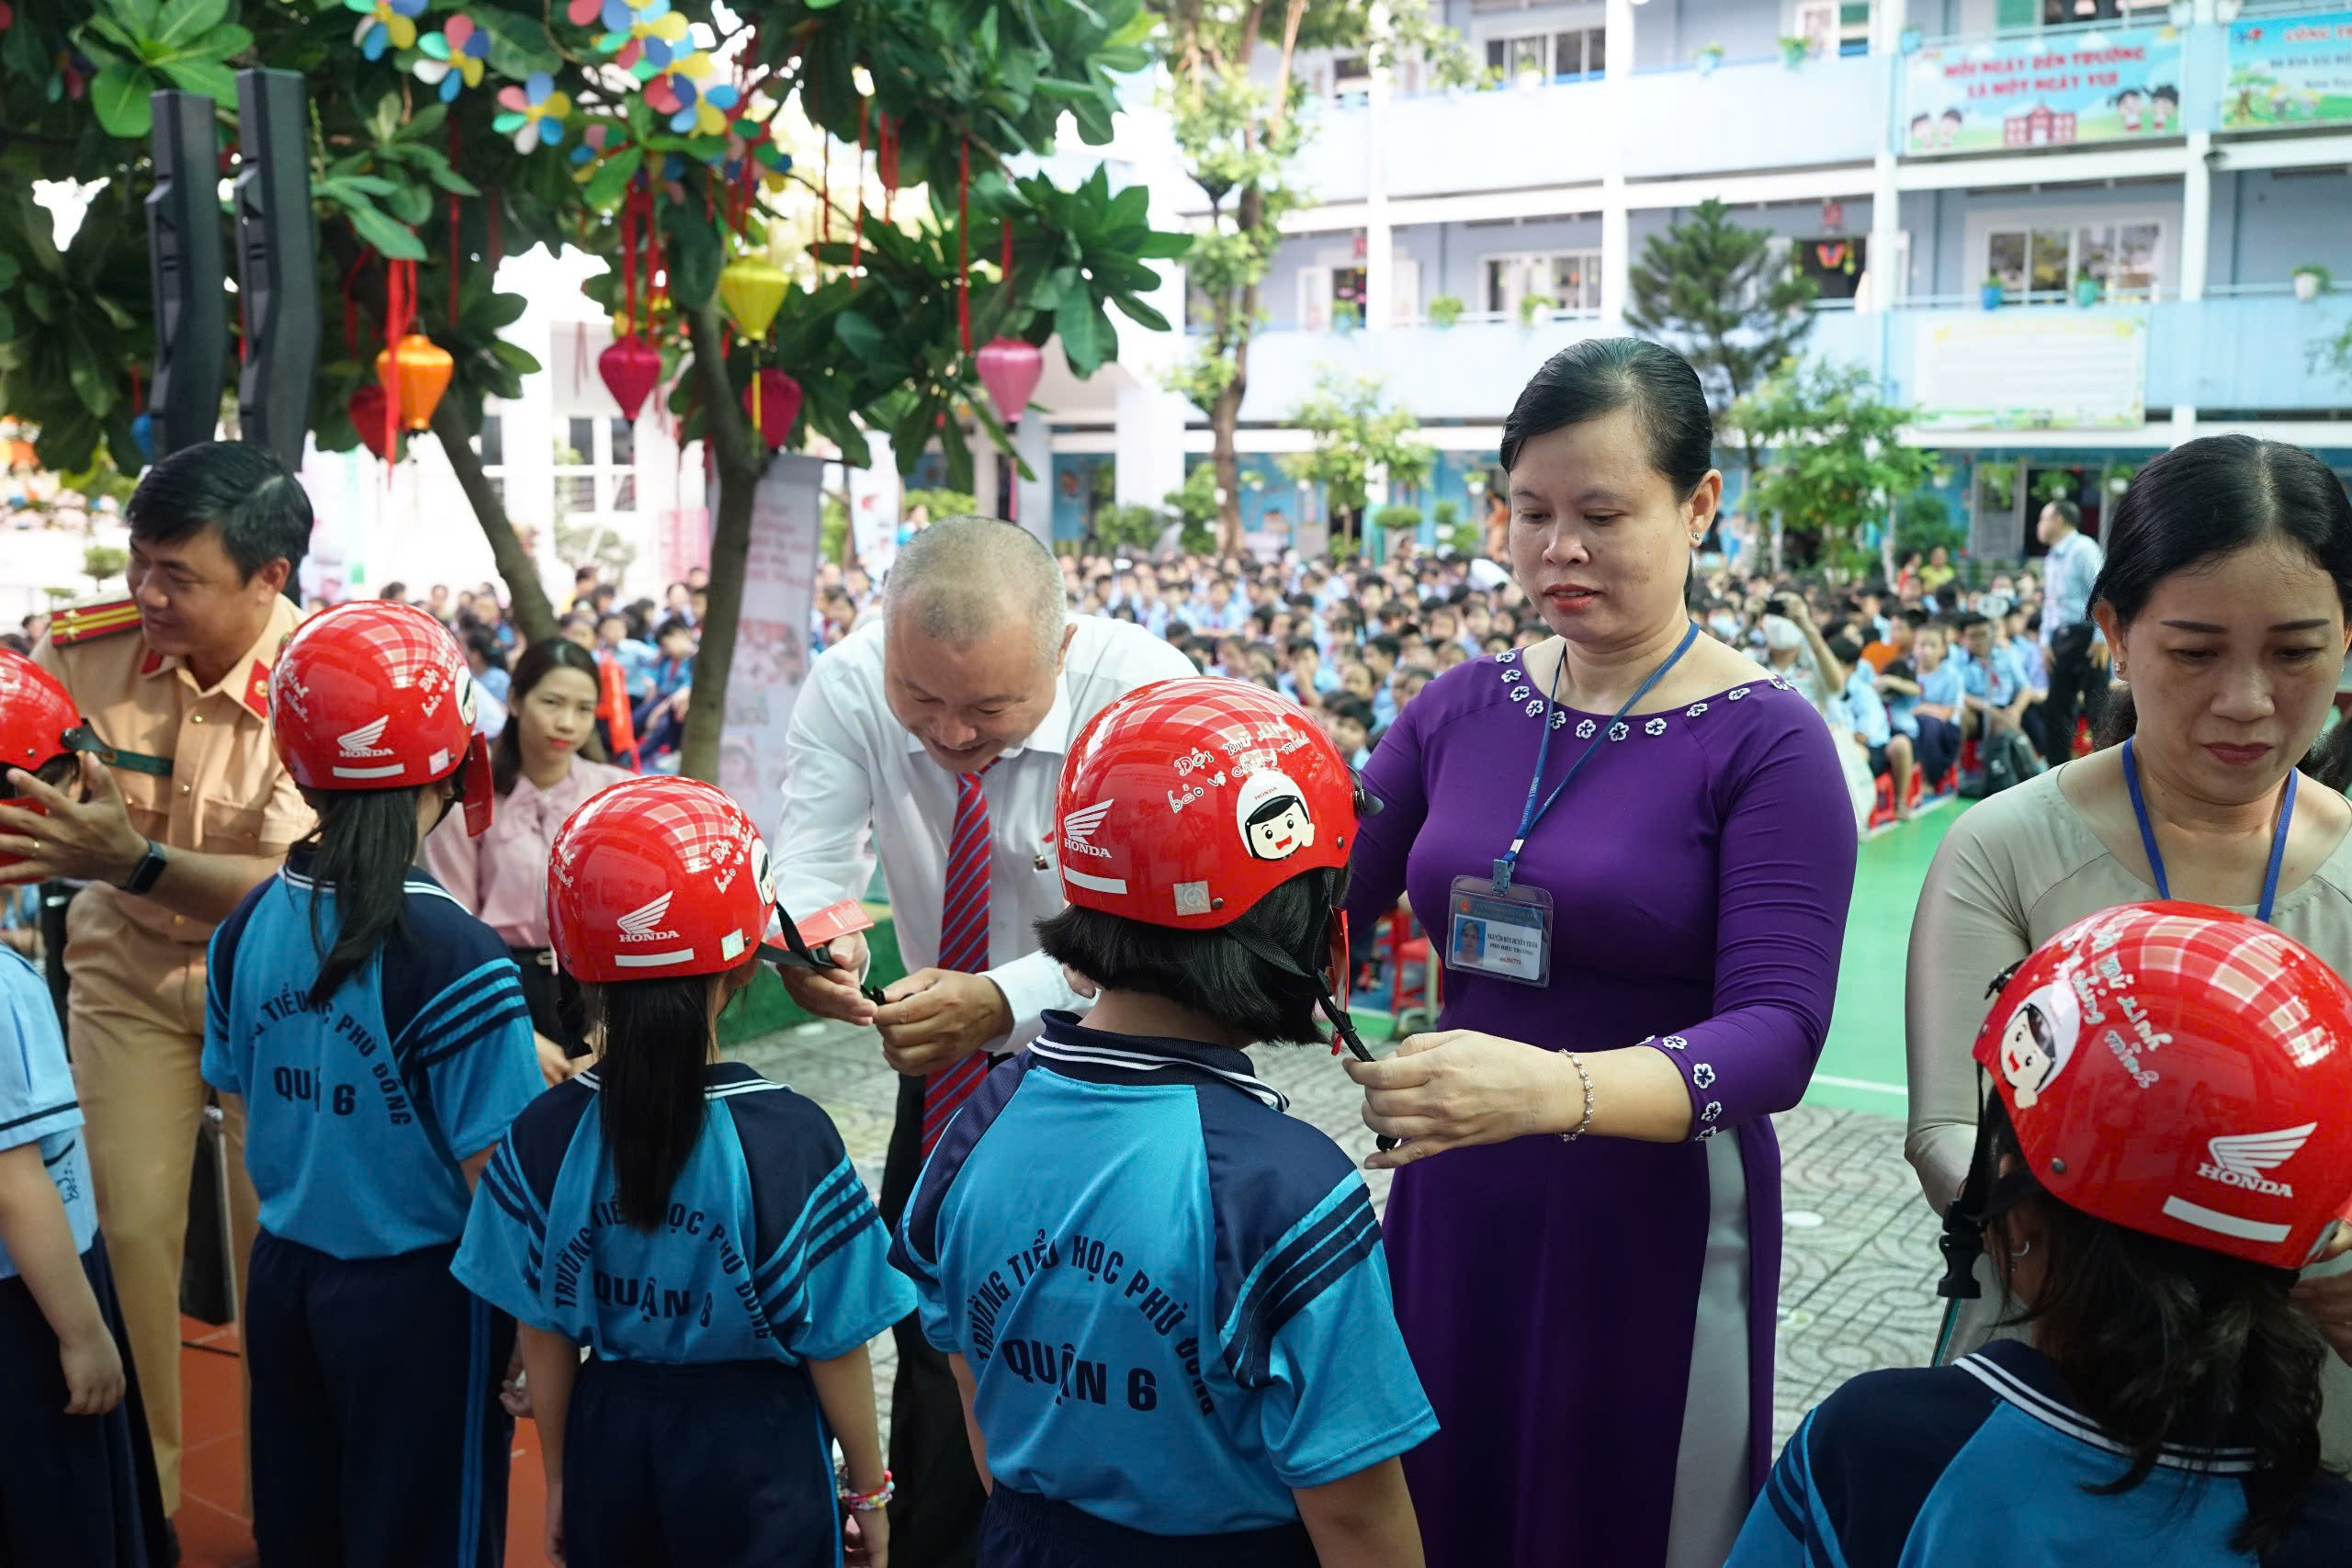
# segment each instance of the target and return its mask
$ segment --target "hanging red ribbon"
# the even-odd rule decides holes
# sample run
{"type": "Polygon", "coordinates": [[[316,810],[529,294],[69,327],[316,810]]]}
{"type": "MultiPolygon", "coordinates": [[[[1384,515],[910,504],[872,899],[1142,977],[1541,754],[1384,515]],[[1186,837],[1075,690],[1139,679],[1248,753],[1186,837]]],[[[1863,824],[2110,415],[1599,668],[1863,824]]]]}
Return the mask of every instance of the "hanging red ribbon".
{"type": "Polygon", "coordinates": [[[416,295],[416,265],[413,260],[396,259],[387,261],[386,280],[385,342],[394,384],[386,388],[384,448],[386,455],[388,490],[391,484],[400,412],[398,344],[413,323],[416,295]]]}
{"type": "Polygon", "coordinates": [[[892,213],[899,170],[899,140],[894,121],[885,115],[879,121],[878,171],[884,191],[884,220],[887,227],[892,223],[892,213]]]}
{"type": "Polygon", "coordinates": [[[130,390],[130,406],[134,418],[141,410],[141,378],[139,367],[135,363],[128,367],[130,390]]]}
{"type": "Polygon", "coordinates": [[[858,140],[856,217],[853,238],[852,279],[853,294],[857,289],[862,265],[862,243],[865,208],[865,162],[869,105],[867,100],[861,98],[858,140]]]}
{"type": "Polygon", "coordinates": [[[969,142],[967,135],[959,143],[958,315],[959,332],[963,352],[969,356],[973,349],[969,295],[968,213],[969,165],[969,142]]]}

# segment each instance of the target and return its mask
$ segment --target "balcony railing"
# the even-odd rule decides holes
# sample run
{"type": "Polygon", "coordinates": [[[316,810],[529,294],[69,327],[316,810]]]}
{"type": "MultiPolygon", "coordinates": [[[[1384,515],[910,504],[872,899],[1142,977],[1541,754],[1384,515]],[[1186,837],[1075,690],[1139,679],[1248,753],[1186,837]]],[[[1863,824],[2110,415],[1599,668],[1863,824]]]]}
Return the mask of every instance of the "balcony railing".
{"type": "MultiPolygon", "coordinates": [[[[1343,333],[1271,330],[1252,341],[1249,393],[1240,415],[1248,423],[1280,423],[1309,394],[1322,367],[1385,378],[1389,398],[1410,408],[1422,421],[1487,423],[1501,420],[1527,379],[1550,354],[1602,329],[1593,313],[1563,313],[1524,324],[1492,314],[1463,317],[1451,328],[1426,326],[1343,333]]],[[[2312,350],[2352,326],[2352,290],[2304,301],[2274,293],[2071,309],[2084,315],[2126,315],[2145,322],[2144,405],[2158,420],[2174,405],[2279,412],[2352,406],[2352,384],[2312,358],[2312,350]]],[[[1802,354],[1877,371],[1883,359],[1884,394],[1900,402],[1916,396],[1916,345],[1921,327],[1943,316],[1984,314],[1975,298],[1912,299],[1892,312],[1818,310],[1802,354]]]]}

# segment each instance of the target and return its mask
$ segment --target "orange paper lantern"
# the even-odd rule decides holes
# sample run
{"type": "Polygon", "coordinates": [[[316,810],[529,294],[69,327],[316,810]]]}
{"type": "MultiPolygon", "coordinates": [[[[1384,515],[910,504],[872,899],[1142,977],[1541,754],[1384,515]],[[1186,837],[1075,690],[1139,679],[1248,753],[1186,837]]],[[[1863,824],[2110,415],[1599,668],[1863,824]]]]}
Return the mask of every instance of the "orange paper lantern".
{"type": "Polygon", "coordinates": [[[379,353],[376,362],[378,378],[397,409],[401,422],[413,432],[428,429],[431,418],[452,378],[455,365],[451,355],[424,334],[412,333],[401,338],[394,347],[379,353]]]}

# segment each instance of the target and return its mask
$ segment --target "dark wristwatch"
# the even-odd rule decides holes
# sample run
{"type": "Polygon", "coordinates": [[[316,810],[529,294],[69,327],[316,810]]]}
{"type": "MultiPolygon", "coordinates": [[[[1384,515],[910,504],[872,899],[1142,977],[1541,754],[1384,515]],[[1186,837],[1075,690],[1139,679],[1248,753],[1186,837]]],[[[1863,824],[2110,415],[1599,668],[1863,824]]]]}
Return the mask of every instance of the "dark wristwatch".
{"type": "Polygon", "coordinates": [[[134,895],[143,895],[149,892],[160,877],[166,863],[166,855],[164,846],[149,839],[144,855],[127,878],[118,885],[122,890],[134,895]]]}

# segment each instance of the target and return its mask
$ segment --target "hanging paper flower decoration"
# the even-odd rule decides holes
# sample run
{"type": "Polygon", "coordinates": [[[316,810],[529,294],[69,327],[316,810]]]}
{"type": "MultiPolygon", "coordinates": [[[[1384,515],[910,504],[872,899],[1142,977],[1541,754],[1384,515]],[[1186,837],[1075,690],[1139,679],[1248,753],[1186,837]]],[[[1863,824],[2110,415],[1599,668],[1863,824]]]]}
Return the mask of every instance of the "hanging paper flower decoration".
{"type": "Polygon", "coordinates": [[[500,90],[497,100],[505,111],[494,118],[492,129],[502,135],[512,131],[517,152],[527,153],[541,146],[560,145],[564,136],[564,119],[572,108],[568,96],[555,89],[551,76],[545,73],[533,73],[524,86],[509,85],[500,90]]]}
{"type": "Polygon", "coordinates": [[[572,25],[583,28],[595,25],[599,19],[602,8],[602,0],[570,0],[567,9],[567,17],[572,25]]]}
{"type": "Polygon", "coordinates": [[[627,143],[618,128],[605,121],[594,121],[586,126],[568,154],[569,161],[575,166],[575,180],[584,182],[594,175],[593,165],[605,156],[622,150],[627,143]]]}
{"type": "Polygon", "coordinates": [[[728,151],[722,167],[723,175],[729,183],[741,177],[747,158],[759,169],[761,185],[771,192],[782,191],[787,184],[786,176],[793,166],[793,159],[768,137],[767,128],[753,120],[739,119],[729,139],[728,151]]]}
{"type": "Polygon", "coordinates": [[[78,102],[85,96],[93,65],[87,59],[70,50],[60,50],[53,58],[53,72],[46,85],[46,98],[53,104],[62,96],[78,102]]]}
{"type": "Polygon", "coordinates": [[[607,31],[596,40],[600,51],[616,56],[614,64],[633,72],[642,80],[668,68],[676,56],[688,51],[678,47],[690,31],[686,17],[670,8],[669,0],[649,0],[634,10],[630,0],[604,0],[601,16],[607,31]]]}
{"type": "Polygon", "coordinates": [[[368,61],[379,60],[389,50],[404,50],[415,46],[419,35],[413,18],[425,13],[427,0],[345,0],[346,8],[364,14],[352,38],[368,61]]]}
{"type": "Polygon", "coordinates": [[[740,101],[737,90],[730,83],[710,78],[711,62],[707,54],[696,53],[678,62],[670,73],[651,78],[645,90],[645,99],[657,112],[667,115],[669,130],[679,134],[718,136],[729,129],[728,112],[740,101]]]}
{"type": "Polygon", "coordinates": [[[491,35],[467,16],[451,17],[440,32],[422,36],[418,46],[425,57],[415,62],[412,70],[420,82],[438,85],[441,101],[453,101],[462,88],[480,85],[491,49],[491,35]]]}

